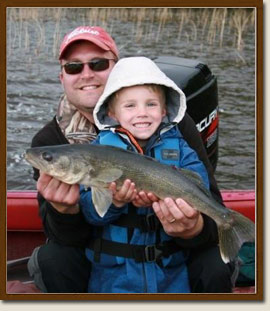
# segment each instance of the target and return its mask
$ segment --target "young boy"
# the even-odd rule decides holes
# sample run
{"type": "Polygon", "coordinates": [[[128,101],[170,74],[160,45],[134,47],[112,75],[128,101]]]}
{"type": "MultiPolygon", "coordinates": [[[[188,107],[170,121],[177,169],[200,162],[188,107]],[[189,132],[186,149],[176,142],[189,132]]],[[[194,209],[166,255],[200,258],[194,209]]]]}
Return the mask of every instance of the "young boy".
{"type": "MultiPolygon", "coordinates": [[[[153,194],[137,193],[136,186],[131,180],[126,180],[121,189],[116,189],[115,183],[110,184],[110,188],[113,194],[113,203],[103,218],[98,215],[92,202],[91,189],[82,189],[80,203],[84,215],[87,221],[94,226],[93,233],[95,237],[90,242],[86,254],[92,264],[91,278],[89,282],[89,292],[102,293],[186,293],[190,292],[186,263],[188,256],[189,248],[180,248],[175,237],[187,240],[199,236],[203,229],[203,216],[180,198],[174,201],[170,197],[160,201],[153,194]]],[[[101,132],[94,143],[98,144],[111,145],[141,153],[154,157],[161,162],[169,165],[192,170],[199,174],[208,188],[208,181],[207,172],[195,153],[184,140],[176,125],[183,118],[186,108],[186,101],[184,93],[149,59],[144,57],[131,57],[120,60],[113,69],[110,75],[103,94],[100,98],[94,110],[95,123],[101,132]]]]}

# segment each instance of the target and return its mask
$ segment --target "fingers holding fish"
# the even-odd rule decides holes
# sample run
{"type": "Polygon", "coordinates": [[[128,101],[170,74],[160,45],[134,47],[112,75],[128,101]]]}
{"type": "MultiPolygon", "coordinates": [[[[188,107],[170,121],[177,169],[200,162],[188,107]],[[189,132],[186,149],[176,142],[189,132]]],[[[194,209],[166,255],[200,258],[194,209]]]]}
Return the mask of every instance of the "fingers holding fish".
{"type": "Polygon", "coordinates": [[[140,191],[137,195],[134,201],[132,202],[134,206],[139,207],[146,207],[151,206],[153,202],[149,199],[147,195],[144,191],[140,191]]]}
{"type": "Polygon", "coordinates": [[[202,231],[204,223],[203,218],[201,214],[198,210],[194,208],[181,198],[177,198],[174,202],[175,202],[175,205],[171,204],[168,205],[169,209],[170,207],[174,208],[177,207],[181,213],[181,218],[178,217],[178,220],[182,222],[181,223],[185,229],[181,235],[182,238],[191,238],[197,235],[202,231]]]}
{"type": "Polygon", "coordinates": [[[140,191],[137,195],[134,201],[132,201],[133,205],[137,207],[147,207],[152,206],[152,203],[156,201],[158,201],[158,197],[157,197],[152,193],[147,193],[143,191],[140,191]]]}
{"type": "Polygon", "coordinates": [[[164,200],[159,200],[158,202],[154,202],[152,205],[154,211],[156,215],[159,219],[166,233],[170,235],[174,236],[174,232],[178,233],[183,231],[184,229],[181,223],[182,222],[178,222],[177,216],[170,212],[167,205],[164,200]]]}
{"type": "Polygon", "coordinates": [[[168,198],[169,199],[165,199],[165,201],[169,210],[182,225],[187,231],[190,230],[198,229],[201,225],[202,221],[199,222],[199,219],[203,221],[203,219],[199,211],[191,206],[187,202],[180,198],[178,198],[175,200],[168,198]]]}
{"type": "Polygon", "coordinates": [[[114,182],[110,184],[109,188],[112,192],[113,196],[113,202],[116,207],[121,207],[125,205],[127,203],[132,201],[136,198],[137,192],[135,185],[136,184],[130,181],[132,180],[126,179],[123,184],[120,188],[121,189],[117,189],[116,183],[114,183],[114,182]]]}
{"type": "Polygon", "coordinates": [[[170,224],[175,223],[175,221],[180,220],[183,218],[183,215],[181,211],[177,209],[177,207],[173,199],[169,198],[165,198],[165,199],[160,201],[160,207],[162,212],[164,216],[164,221],[166,221],[170,224]]]}
{"type": "Polygon", "coordinates": [[[195,210],[194,212],[188,210],[193,208],[186,203],[186,202],[181,199],[176,201],[170,198],[165,199],[153,203],[153,208],[162,225],[164,229],[167,234],[176,237],[187,238],[191,238],[195,236],[200,233],[203,227],[203,219],[200,213],[195,210]],[[182,205],[184,205],[183,211],[185,211],[185,214],[182,210],[182,205]],[[186,212],[191,218],[186,216],[186,212]]]}
{"type": "Polygon", "coordinates": [[[192,218],[196,218],[198,217],[199,211],[195,208],[194,208],[190,205],[184,200],[181,198],[177,198],[175,201],[175,202],[177,206],[181,211],[185,217],[192,219],[192,218]]]}
{"type": "Polygon", "coordinates": [[[77,204],[79,200],[79,185],[76,184],[72,185],[67,184],[56,179],[46,174],[41,172],[39,178],[37,182],[37,189],[40,194],[48,201],[53,205],[55,209],[62,213],[69,213],[71,214],[79,212],[77,204]]]}

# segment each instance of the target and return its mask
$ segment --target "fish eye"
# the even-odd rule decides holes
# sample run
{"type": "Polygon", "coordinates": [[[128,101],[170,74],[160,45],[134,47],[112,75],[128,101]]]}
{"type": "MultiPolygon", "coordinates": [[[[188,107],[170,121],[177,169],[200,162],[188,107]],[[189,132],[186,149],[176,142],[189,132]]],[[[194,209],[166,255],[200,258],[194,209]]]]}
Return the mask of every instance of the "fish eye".
{"type": "Polygon", "coordinates": [[[53,157],[51,153],[47,152],[43,152],[42,154],[42,158],[48,162],[52,161],[53,157]]]}

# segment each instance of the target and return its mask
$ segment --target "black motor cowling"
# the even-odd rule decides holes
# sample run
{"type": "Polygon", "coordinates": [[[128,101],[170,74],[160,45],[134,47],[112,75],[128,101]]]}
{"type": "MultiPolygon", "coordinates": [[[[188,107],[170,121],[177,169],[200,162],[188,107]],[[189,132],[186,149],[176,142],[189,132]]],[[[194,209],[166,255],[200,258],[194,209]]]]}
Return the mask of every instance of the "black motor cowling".
{"type": "Polygon", "coordinates": [[[160,56],[154,60],[161,70],[181,88],[185,94],[187,99],[187,111],[194,121],[201,136],[210,161],[214,169],[216,168],[218,157],[218,94],[217,79],[212,73],[207,65],[200,61],[177,57],[165,56],[160,56]]]}

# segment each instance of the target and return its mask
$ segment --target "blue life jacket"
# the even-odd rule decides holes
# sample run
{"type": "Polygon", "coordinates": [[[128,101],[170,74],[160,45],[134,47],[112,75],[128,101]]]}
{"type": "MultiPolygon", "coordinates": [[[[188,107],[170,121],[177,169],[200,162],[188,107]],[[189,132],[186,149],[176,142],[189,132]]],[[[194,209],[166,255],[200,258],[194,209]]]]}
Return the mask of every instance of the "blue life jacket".
{"type": "MultiPolygon", "coordinates": [[[[162,141],[162,143],[158,143],[154,148],[154,155],[155,159],[164,164],[178,166],[179,164],[180,151],[179,148],[179,138],[177,137],[170,137],[162,141]]],[[[108,130],[109,131],[104,131],[100,132],[99,136],[100,138],[99,140],[100,144],[105,145],[109,145],[125,149],[128,149],[129,145],[122,140],[119,136],[119,135],[112,132],[108,130]]]]}
{"type": "MultiPolygon", "coordinates": [[[[118,217],[113,221],[109,222],[103,226],[96,226],[96,237],[91,243],[91,247],[86,250],[86,254],[92,263],[92,268],[91,277],[89,283],[89,292],[137,293],[141,292],[164,293],[186,293],[190,292],[188,277],[187,268],[185,263],[188,255],[188,250],[180,250],[172,237],[168,236],[160,225],[158,226],[156,221],[157,219],[151,208],[136,208],[133,206],[128,205],[120,210],[112,206],[109,210],[112,216],[118,213],[118,217]],[[130,228],[127,220],[140,222],[139,219],[145,220],[141,223],[146,223],[146,231],[141,227],[130,228]],[[165,245],[162,250],[165,255],[159,258],[159,250],[155,245],[165,245]],[[137,253],[133,256],[134,249],[129,250],[129,246],[138,245],[138,249],[135,247],[137,253]],[[101,250],[106,247],[111,251],[105,253],[101,250]],[[132,257],[128,252],[132,252],[132,257]]],[[[179,167],[179,160],[181,155],[180,145],[181,135],[178,130],[173,129],[169,131],[174,135],[165,134],[161,141],[155,143],[151,149],[154,154],[156,159],[162,163],[179,167]]],[[[120,138],[119,133],[116,134],[110,131],[103,131],[99,134],[98,143],[105,145],[110,145],[125,149],[130,149],[131,145],[127,140],[120,138]]],[[[91,197],[90,191],[81,193],[81,202],[82,210],[87,217],[85,210],[89,207],[89,201],[91,197]]],[[[188,145],[184,147],[190,149],[188,145]]]]}

